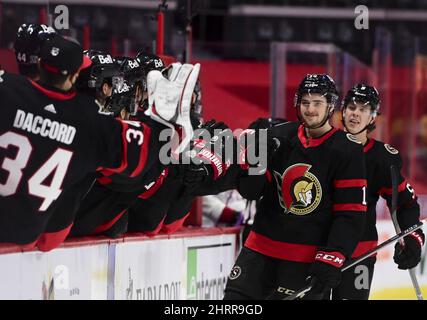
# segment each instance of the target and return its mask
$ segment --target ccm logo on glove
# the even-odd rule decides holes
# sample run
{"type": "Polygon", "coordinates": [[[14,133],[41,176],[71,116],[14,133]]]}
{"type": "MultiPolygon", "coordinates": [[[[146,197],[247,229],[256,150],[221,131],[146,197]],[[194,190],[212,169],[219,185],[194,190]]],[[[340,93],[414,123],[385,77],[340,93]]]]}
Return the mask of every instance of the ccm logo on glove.
{"type": "Polygon", "coordinates": [[[341,253],[337,252],[328,252],[318,251],[315,257],[315,261],[320,261],[331,265],[335,267],[340,268],[344,264],[345,258],[341,253]]]}

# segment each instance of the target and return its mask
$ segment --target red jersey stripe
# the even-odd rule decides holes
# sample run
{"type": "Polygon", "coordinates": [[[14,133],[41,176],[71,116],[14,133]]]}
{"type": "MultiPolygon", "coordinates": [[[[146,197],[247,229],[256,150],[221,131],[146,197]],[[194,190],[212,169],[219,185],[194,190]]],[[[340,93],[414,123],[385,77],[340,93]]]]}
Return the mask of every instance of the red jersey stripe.
{"type": "Polygon", "coordinates": [[[163,170],[163,171],[156,180],[154,184],[150,188],[139,195],[138,194],[138,198],[143,199],[147,199],[151,197],[163,184],[165,178],[167,177],[168,173],[168,168],[167,168],[163,170]]]}
{"type": "Polygon", "coordinates": [[[279,259],[284,260],[297,262],[310,263],[314,261],[317,250],[317,246],[313,245],[296,244],[283,242],[274,240],[253,231],[251,231],[244,245],[246,247],[253,250],[268,256],[279,259]]]}
{"type": "Polygon", "coordinates": [[[73,225],[73,223],[72,222],[69,226],[61,230],[54,232],[46,232],[41,235],[38,240],[36,245],[40,251],[49,251],[58,247],[64,241],[73,225]]]}
{"type": "Polygon", "coordinates": [[[365,205],[353,203],[348,203],[344,204],[334,204],[333,207],[333,211],[359,211],[366,212],[367,208],[367,206],[365,205]]]}
{"type": "Polygon", "coordinates": [[[123,156],[122,161],[119,167],[114,169],[110,168],[105,168],[100,171],[104,176],[109,176],[115,173],[119,173],[123,172],[126,168],[128,164],[127,155],[127,149],[126,132],[129,126],[125,123],[120,121],[122,125],[122,154],[123,156]]]}
{"type": "Polygon", "coordinates": [[[298,137],[301,143],[304,148],[315,147],[319,146],[320,145],[333,135],[338,130],[337,128],[333,128],[328,132],[322,136],[318,138],[307,137],[304,130],[305,130],[303,125],[300,125],[298,129],[298,137]]]}
{"type": "Polygon", "coordinates": [[[149,237],[153,237],[157,235],[160,231],[163,225],[165,218],[164,216],[163,219],[159,223],[155,229],[150,231],[144,231],[145,234],[149,237]]]}
{"type": "Polygon", "coordinates": [[[368,143],[364,146],[364,150],[363,148],[364,153],[368,152],[374,145],[375,140],[373,139],[369,139],[368,143]]]}
{"type": "Polygon", "coordinates": [[[131,177],[134,177],[141,173],[141,172],[145,166],[147,160],[148,154],[148,150],[150,143],[149,144],[151,133],[151,131],[149,127],[142,123],[141,124],[143,125],[144,129],[144,140],[142,148],[138,165],[136,169],[132,172],[131,177]]]}
{"type": "Polygon", "coordinates": [[[164,224],[162,228],[162,232],[164,232],[168,234],[171,234],[179,230],[183,225],[185,221],[190,214],[190,212],[188,212],[185,216],[168,224],[164,224]]]}
{"type": "Polygon", "coordinates": [[[333,184],[334,188],[347,188],[358,187],[362,187],[367,185],[367,180],[365,179],[345,179],[341,180],[334,180],[333,184]]]}
{"type": "MultiPolygon", "coordinates": [[[[385,194],[390,195],[392,194],[392,188],[388,188],[384,187],[377,192],[381,195],[385,194]]],[[[399,184],[398,188],[398,192],[405,190],[407,182],[405,180],[400,184],[399,184]]]]}
{"type": "Polygon", "coordinates": [[[63,93],[50,90],[43,87],[37,83],[31,80],[29,80],[32,85],[38,90],[50,98],[57,100],[69,100],[75,97],[77,93],[76,92],[76,91],[63,92],[63,93]]]}
{"type": "Polygon", "coordinates": [[[361,256],[370,250],[374,248],[378,245],[378,241],[377,240],[373,240],[371,241],[363,241],[359,242],[357,246],[352,255],[352,258],[357,258],[361,256]]]}
{"type": "Polygon", "coordinates": [[[101,225],[97,226],[92,235],[95,235],[105,231],[111,228],[123,215],[126,211],[128,209],[126,209],[121,212],[115,217],[111,220],[101,225]]]}

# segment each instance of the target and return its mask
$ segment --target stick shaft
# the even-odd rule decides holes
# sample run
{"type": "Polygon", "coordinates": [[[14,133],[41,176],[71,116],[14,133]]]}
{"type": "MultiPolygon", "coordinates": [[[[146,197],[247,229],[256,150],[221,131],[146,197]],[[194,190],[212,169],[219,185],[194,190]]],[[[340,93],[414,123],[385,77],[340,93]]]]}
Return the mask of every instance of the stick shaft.
{"type": "MultiPolygon", "coordinates": [[[[391,173],[392,191],[392,203],[391,218],[396,232],[398,235],[401,231],[397,218],[397,214],[398,192],[398,172],[397,168],[392,164],[390,168],[391,173]]],[[[418,300],[423,300],[422,293],[415,272],[415,268],[413,268],[408,270],[410,275],[411,280],[418,300]]],[[[404,246],[404,242],[403,238],[399,241],[402,246],[404,246]]]]}

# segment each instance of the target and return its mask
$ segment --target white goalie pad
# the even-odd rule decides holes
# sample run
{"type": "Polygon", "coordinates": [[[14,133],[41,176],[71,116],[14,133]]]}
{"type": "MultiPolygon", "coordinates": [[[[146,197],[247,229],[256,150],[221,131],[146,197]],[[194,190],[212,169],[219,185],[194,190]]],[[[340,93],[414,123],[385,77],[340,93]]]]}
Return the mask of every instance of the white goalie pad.
{"type": "Polygon", "coordinates": [[[189,64],[173,63],[168,71],[168,78],[164,77],[160,71],[155,70],[148,73],[147,78],[147,87],[149,107],[145,114],[157,121],[172,128],[176,125],[182,127],[182,140],[175,152],[179,153],[183,151],[193,136],[193,130],[190,119],[190,113],[192,96],[198,77],[200,70],[200,64],[193,65],[189,64]]]}

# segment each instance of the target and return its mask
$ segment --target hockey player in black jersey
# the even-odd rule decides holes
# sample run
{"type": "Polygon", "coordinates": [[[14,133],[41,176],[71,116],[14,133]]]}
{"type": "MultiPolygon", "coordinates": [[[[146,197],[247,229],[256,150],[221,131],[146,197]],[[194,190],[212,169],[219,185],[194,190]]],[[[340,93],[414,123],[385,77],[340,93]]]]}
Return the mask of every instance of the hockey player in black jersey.
{"type": "MultiPolygon", "coordinates": [[[[367,202],[367,219],[362,237],[354,253],[353,258],[363,255],[367,251],[377,246],[378,236],[376,228],[376,205],[379,197],[383,197],[387,202],[388,207],[391,208],[391,202],[392,188],[390,168],[393,164],[399,171],[398,202],[397,219],[402,230],[408,228],[419,221],[420,209],[414,189],[400,173],[402,166],[402,160],[397,150],[389,145],[371,138],[370,134],[375,128],[375,121],[380,112],[380,100],[378,92],[374,87],[364,84],[358,84],[349,90],[342,104],[343,123],[347,132],[351,133],[363,144],[366,162],[367,176],[368,183],[365,201],[367,202]]],[[[344,272],[341,284],[333,290],[332,299],[352,299],[367,300],[369,296],[371,283],[374,272],[375,257],[371,257],[361,263],[369,273],[364,278],[370,280],[356,286],[356,278],[362,274],[355,272],[355,267],[344,272]]],[[[409,269],[414,267],[420,262],[421,251],[425,238],[421,228],[403,239],[406,246],[402,247],[398,242],[395,248],[394,260],[397,264],[399,269],[409,269]]]]}
{"type": "MultiPolygon", "coordinates": [[[[97,180],[83,201],[79,209],[75,223],[70,234],[76,236],[102,234],[112,237],[118,237],[127,231],[132,232],[142,232],[149,236],[154,236],[161,231],[169,234],[174,232],[182,226],[190,210],[194,196],[186,192],[180,176],[180,165],[174,165],[168,166],[157,164],[150,173],[151,179],[137,188],[135,192],[123,192],[107,188],[104,184],[110,182],[102,178],[97,180]]],[[[129,113],[128,105],[117,103],[127,101],[132,105],[133,92],[127,92],[115,93],[107,99],[106,110],[117,116],[129,113]]],[[[191,106],[190,116],[193,128],[196,129],[201,125],[200,86],[196,83],[191,106]]],[[[130,86],[134,86],[136,81],[140,81],[139,77],[131,76],[141,74],[131,68],[122,66],[124,79],[130,81],[130,86]]],[[[151,121],[140,108],[140,113],[130,119],[145,121],[151,121]]],[[[160,132],[153,132],[153,137],[159,138],[160,132]]],[[[122,58],[122,64],[128,64],[128,59],[122,58]]]]}
{"type": "MultiPolygon", "coordinates": [[[[253,199],[260,199],[252,229],[229,276],[225,291],[225,299],[274,299],[283,298],[304,286],[309,282],[314,286],[306,298],[325,298],[330,289],[338,286],[341,279],[341,267],[351,256],[356,247],[363,230],[367,206],[364,202],[364,192],[366,188],[366,177],[362,146],[355,138],[331,126],[328,121],[334,109],[338,96],[334,82],[329,76],[312,74],[305,77],[299,86],[295,98],[295,107],[300,123],[287,123],[270,129],[269,139],[274,141],[275,148],[270,148],[268,168],[264,185],[259,178],[251,195],[253,199]]],[[[245,185],[249,184],[251,180],[245,180],[245,185]]]]}
{"type": "MultiPolygon", "coordinates": [[[[0,193],[0,205],[2,212],[0,219],[0,242],[17,244],[27,248],[37,247],[44,251],[53,249],[61,243],[72,226],[75,212],[86,190],[80,187],[89,174],[98,173],[123,188],[141,183],[149,172],[152,166],[158,162],[158,155],[150,152],[154,139],[150,139],[151,126],[138,122],[123,122],[99,113],[99,107],[91,97],[78,94],[72,89],[81,69],[88,67],[91,61],[85,57],[80,46],[57,35],[44,43],[41,50],[40,69],[40,82],[35,82],[21,76],[16,76],[2,72],[0,84],[1,106],[3,113],[0,123],[1,170],[0,193]]],[[[157,115],[165,123],[185,122],[183,111],[188,110],[188,106],[182,101],[175,120],[168,116],[172,109],[177,109],[180,95],[188,96],[193,90],[200,66],[186,65],[177,71],[178,76],[175,82],[157,77],[153,79],[154,101],[156,105],[157,115]],[[157,100],[155,94],[158,87],[169,92],[172,99],[167,102],[157,100]]]]}
{"type": "Polygon", "coordinates": [[[81,71],[80,75],[76,82],[76,87],[77,91],[91,96],[95,98],[101,112],[105,112],[108,116],[109,112],[105,110],[105,105],[107,98],[111,96],[113,91],[113,82],[119,82],[123,78],[120,74],[119,66],[115,63],[113,58],[110,54],[96,50],[88,50],[83,53],[89,57],[92,62],[91,66],[81,71]]]}

